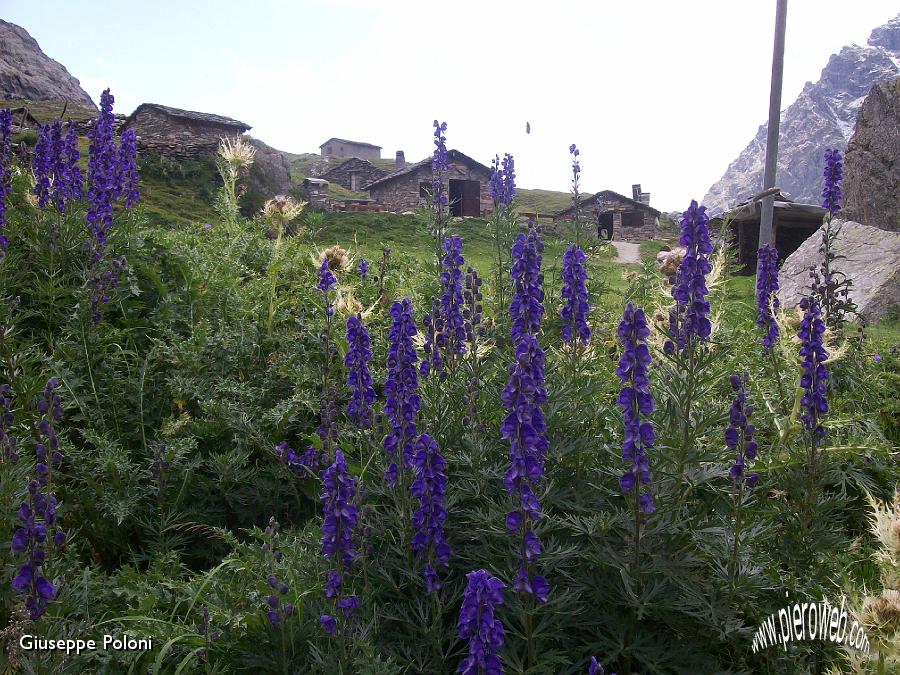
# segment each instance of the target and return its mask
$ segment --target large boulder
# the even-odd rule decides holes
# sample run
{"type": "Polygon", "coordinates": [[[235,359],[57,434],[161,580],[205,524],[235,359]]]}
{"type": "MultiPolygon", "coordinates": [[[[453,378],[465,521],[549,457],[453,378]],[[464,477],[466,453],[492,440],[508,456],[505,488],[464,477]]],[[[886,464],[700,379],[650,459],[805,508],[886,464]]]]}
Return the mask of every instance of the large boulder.
{"type": "MultiPolygon", "coordinates": [[[[852,281],[851,299],[858,305],[858,314],[870,321],[880,318],[892,305],[900,305],[900,233],[891,232],[852,221],[835,220],[834,225],[841,227],[834,243],[834,251],[845,258],[834,261],[833,268],[846,274],[852,281]]],[[[823,230],[821,227],[784,261],[780,274],[780,291],[779,296],[783,306],[790,308],[798,305],[802,296],[808,293],[810,284],[810,268],[817,268],[821,266],[822,255],[819,251],[823,230]]]]}
{"type": "Polygon", "coordinates": [[[845,163],[845,179],[843,185],[845,205],[842,215],[849,219],[893,231],[900,231],[900,77],[891,80],[880,82],[873,86],[859,112],[854,133],[849,143],[845,163]]]}
{"type": "Polygon", "coordinates": [[[288,194],[292,192],[291,166],[288,158],[285,153],[269,146],[256,138],[252,138],[248,141],[256,149],[255,156],[246,181],[247,190],[241,201],[243,213],[248,216],[258,213],[265,201],[279,194],[288,194]]]}

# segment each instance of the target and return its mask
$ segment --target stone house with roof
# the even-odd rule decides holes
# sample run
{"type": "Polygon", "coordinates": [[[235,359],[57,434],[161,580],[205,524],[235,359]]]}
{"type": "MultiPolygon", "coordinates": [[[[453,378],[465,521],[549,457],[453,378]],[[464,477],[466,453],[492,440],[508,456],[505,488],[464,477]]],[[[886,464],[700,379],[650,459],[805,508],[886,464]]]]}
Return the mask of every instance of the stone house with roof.
{"type": "Polygon", "coordinates": [[[355,191],[361,191],[365,185],[369,184],[387,175],[389,172],[373,164],[367,160],[351,157],[318,177],[343,187],[348,190],[355,191]]]}
{"type": "MultiPolygon", "coordinates": [[[[600,231],[612,229],[614,239],[627,240],[645,240],[654,238],[657,231],[660,212],[649,205],[649,193],[641,192],[640,184],[633,185],[633,199],[610,190],[604,190],[579,201],[582,222],[593,224],[600,237],[600,231]]],[[[574,217],[575,207],[571,206],[556,213],[553,218],[554,222],[559,221],[572,221],[574,217]]]]}
{"type": "MultiPolygon", "coordinates": [[[[451,215],[480,217],[493,208],[493,203],[488,190],[491,169],[455,149],[447,151],[449,169],[445,177],[445,187],[451,215]]],[[[399,212],[416,209],[429,204],[432,185],[432,157],[419,162],[406,165],[363,187],[377,203],[385,206],[387,210],[399,212]]]]}
{"type": "Polygon", "coordinates": [[[248,124],[225,116],[179,109],[153,103],[142,103],[125,120],[120,130],[133,129],[137,139],[138,150],[144,152],[153,152],[166,157],[181,159],[194,159],[215,153],[222,138],[240,136],[252,127],[248,124]]]}
{"type": "Polygon", "coordinates": [[[320,146],[321,157],[328,157],[349,158],[353,157],[368,160],[374,160],[381,159],[381,146],[374,145],[369,143],[336,138],[330,138],[320,146]]]}

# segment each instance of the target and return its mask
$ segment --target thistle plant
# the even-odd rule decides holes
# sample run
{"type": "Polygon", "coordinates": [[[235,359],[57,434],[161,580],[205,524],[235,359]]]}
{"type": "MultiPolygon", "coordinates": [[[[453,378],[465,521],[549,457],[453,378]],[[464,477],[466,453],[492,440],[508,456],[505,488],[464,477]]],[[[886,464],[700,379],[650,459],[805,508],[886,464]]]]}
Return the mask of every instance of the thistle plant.
{"type": "Polygon", "coordinates": [[[0,113],[0,261],[8,248],[8,239],[5,233],[6,221],[6,200],[11,191],[10,181],[11,177],[11,163],[12,159],[11,146],[11,135],[12,115],[10,109],[2,109],[0,113]]]}
{"type": "Polygon", "coordinates": [[[390,460],[384,477],[390,486],[404,485],[406,470],[410,468],[417,436],[417,421],[420,404],[418,390],[417,357],[412,338],[417,332],[410,299],[406,298],[393,304],[390,311],[392,322],[388,335],[389,343],[387,355],[387,377],[384,387],[385,401],[383,412],[388,424],[388,432],[384,438],[383,447],[390,460]]]}
{"type": "Polygon", "coordinates": [[[223,182],[223,190],[217,202],[221,214],[229,227],[235,227],[238,215],[238,197],[237,184],[239,179],[248,172],[254,161],[256,149],[240,136],[221,138],[218,150],[217,167],[223,182]]]}
{"type": "Polygon", "coordinates": [[[416,475],[410,489],[411,496],[418,501],[418,505],[412,516],[412,524],[415,531],[412,541],[412,548],[418,559],[425,561],[422,573],[427,594],[442,587],[437,568],[448,568],[451,549],[445,538],[443,524],[446,520],[445,497],[447,483],[446,463],[440,452],[437,442],[427,433],[423,433],[418,438],[415,445],[415,453],[410,463],[416,475]]]}
{"type": "Polygon", "coordinates": [[[306,202],[296,202],[291,196],[279,195],[267,200],[262,209],[262,214],[271,225],[277,234],[273,248],[272,258],[267,271],[270,283],[267,319],[267,335],[271,338],[276,308],[276,294],[278,274],[280,267],[280,249],[287,226],[303,212],[306,202]]]}
{"type": "Polygon", "coordinates": [[[458,636],[468,642],[468,652],[456,671],[465,675],[502,675],[503,667],[497,652],[504,645],[505,635],[503,625],[495,616],[495,608],[503,604],[503,591],[506,585],[483,569],[470,572],[466,575],[467,581],[458,621],[458,636]]]}

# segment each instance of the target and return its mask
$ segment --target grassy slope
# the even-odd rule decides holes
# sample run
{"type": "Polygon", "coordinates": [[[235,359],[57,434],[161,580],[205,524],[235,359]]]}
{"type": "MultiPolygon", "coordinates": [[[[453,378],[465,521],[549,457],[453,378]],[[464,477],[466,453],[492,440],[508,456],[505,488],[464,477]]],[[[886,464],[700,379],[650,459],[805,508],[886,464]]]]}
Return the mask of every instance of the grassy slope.
{"type": "Polygon", "coordinates": [[[85,108],[70,102],[67,106],[65,101],[57,100],[34,101],[13,99],[13,100],[0,99],[0,109],[25,106],[39,123],[46,124],[56,120],[65,109],[63,120],[72,120],[79,121],[91,119],[96,115],[96,111],[85,108]]]}

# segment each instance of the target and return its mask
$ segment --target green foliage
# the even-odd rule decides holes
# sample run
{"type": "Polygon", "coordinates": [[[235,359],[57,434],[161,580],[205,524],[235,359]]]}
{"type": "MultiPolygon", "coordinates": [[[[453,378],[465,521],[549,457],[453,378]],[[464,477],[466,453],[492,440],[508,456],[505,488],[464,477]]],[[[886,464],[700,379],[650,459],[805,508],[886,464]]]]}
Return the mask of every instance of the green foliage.
{"type": "MultiPolygon", "coordinates": [[[[463,358],[444,380],[422,379],[420,428],[435,436],[448,463],[447,536],[454,553],[438,593],[424,594],[420,564],[410,551],[410,498],[384,484],[383,421],[363,436],[340,414],[338,440],[353,474],[365,487],[365,522],[373,528],[345,582],[361,599],[349,632],[338,641],[325,637],[318,616],[334,607],[321,593],[326,564],[320,555],[319,482],[297,477],[276,459],[272,448],[282,440],[300,451],[318,441],[324,356],[322,294],[316,288],[316,252],[336,243],[372,264],[367,282],[351,269],[336,272],[344,308],[358,300],[372,339],[372,378],[382,401],[390,301],[409,295],[419,316],[436,288],[433,246],[424,217],[373,213],[303,213],[303,228],[274,242],[257,219],[225,222],[194,205],[173,201],[184,217],[178,222],[148,208],[116,213],[108,254],[128,256],[127,273],[95,326],[87,311],[84,210],[38,212],[24,199],[29,177],[17,169],[9,213],[10,251],[0,264],[0,325],[12,329],[0,347],[0,379],[8,380],[15,354],[14,401],[24,460],[0,465],[0,542],[10,541],[28,476],[35,471],[27,408],[51,374],[60,378],[66,416],[59,424],[65,460],[56,480],[68,545],[49,565],[52,576],[66,580],[58,599],[37,626],[21,617],[21,600],[5,582],[0,588],[0,623],[12,638],[26,631],[52,638],[124,633],[153,639],[152,651],[83,653],[79,655],[4,653],[30,672],[273,672],[386,673],[453,672],[466,650],[455,628],[466,572],[482,567],[511,585],[517,556],[503,520],[512,503],[502,483],[509,447],[500,437],[501,395],[513,356],[503,315],[510,291],[495,305],[495,276],[517,223],[500,223],[500,259],[493,224],[470,218],[449,225],[466,243],[463,252],[485,280],[487,323],[478,356],[463,358]],[[276,628],[266,619],[269,570],[286,584],[295,613],[276,628]],[[154,442],[165,444],[170,465],[160,494],[152,472],[154,442]],[[264,526],[273,515],[281,524],[280,561],[266,555],[264,526]],[[392,248],[380,298],[376,278],[383,247],[392,248]],[[217,639],[199,632],[204,606],[217,639]]],[[[731,278],[711,288],[716,329],[710,344],[689,363],[655,349],[651,375],[658,440],[650,455],[657,509],[642,527],[639,555],[632,540],[633,516],[620,491],[622,433],[618,398],[616,322],[629,299],[651,311],[661,302],[660,280],[647,245],[641,267],[616,267],[609,245],[587,246],[593,343],[575,356],[560,347],[559,265],[567,241],[547,235],[544,255],[548,457],[539,530],[551,592],[548,604],[535,606],[508,588],[499,616],[506,629],[503,663],[509,673],[584,673],[591,654],[616,672],[808,672],[844,661],[833,645],[804,645],[752,655],[749,642],[761,620],[793,599],[836,598],[838,587],[877,589],[880,582],[866,523],[867,494],[886,500],[897,483],[900,377],[896,323],[877,326],[839,361],[819,471],[810,476],[795,415],[796,353],[786,339],[773,360],[762,358],[754,321],[752,280],[731,278]],[[735,555],[734,490],[727,471],[732,458],[723,441],[731,393],[726,376],[747,370],[759,446],[759,486],[740,498],[743,519],[735,555]]],[[[143,166],[144,189],[157,197],[167,187],[209,181],[214,165],[169,165],[161,160],[143,166]]],[[[3,543],[0,565],[7,580],[15,573],[16,560],[3,543]]],[[[336,402],[342,411],[349,393],[340,388],[336,402]]]]}

